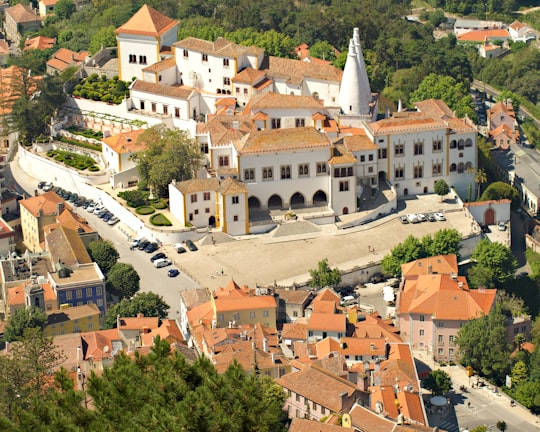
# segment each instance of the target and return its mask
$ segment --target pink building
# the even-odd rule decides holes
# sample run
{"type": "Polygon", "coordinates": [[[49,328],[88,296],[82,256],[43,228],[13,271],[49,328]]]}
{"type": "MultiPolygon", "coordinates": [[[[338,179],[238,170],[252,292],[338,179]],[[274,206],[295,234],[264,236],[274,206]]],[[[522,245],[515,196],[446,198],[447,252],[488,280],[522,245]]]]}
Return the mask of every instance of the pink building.
{"type": "Polygon", "coordinates": [[[481,289],[473,290],[469,288],[465,277],[458,276],[457,261],[455,255],[448,255],[421,259],[402,265],[402,271],[403,279],[397,308],[398,320],[401,335],[411,346],[413,350],[421,350],[432,354],[434,359],[441,362],[454,361],[458,352],[458,348],[455,343],[455,339],[459,330],[463,323],[489,313],[495,301],[496,289],[481,289]]]}

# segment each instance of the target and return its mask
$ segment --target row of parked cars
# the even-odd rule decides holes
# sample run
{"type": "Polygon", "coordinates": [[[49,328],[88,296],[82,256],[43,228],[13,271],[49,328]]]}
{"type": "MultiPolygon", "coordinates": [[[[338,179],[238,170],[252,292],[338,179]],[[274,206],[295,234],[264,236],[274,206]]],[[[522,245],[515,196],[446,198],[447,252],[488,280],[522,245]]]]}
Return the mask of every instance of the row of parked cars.
{"type": "Polygon", "coordinates": [[[401,223],[405,224],[409,224],[409,223],[413,224],[418,223],[429,221],[429,222],[444,221],[446,220],[445,216],[439,212],[434,213],[430,213],[422,214],[424,213],[402,215],[400,218],[401,223]]]}
{"type": "MultiPolygon", "coordinates": [[[[159,246],[157,242],[151,242],[143,237],[139,237],[132,240],[130,246],[131,250],[137,249],[139,250],[143,250],[147,253],[152,253],[158,250],[159,246]]],[[[173,263],[167,256],[164,252],[158,252],[151,257],[150,260],[156,268],[161,268],[169,266],[173,263]]],[[[171,269],[167,272],[169,277],[177,277],[181,272],[177,269],[171,269]]]]}

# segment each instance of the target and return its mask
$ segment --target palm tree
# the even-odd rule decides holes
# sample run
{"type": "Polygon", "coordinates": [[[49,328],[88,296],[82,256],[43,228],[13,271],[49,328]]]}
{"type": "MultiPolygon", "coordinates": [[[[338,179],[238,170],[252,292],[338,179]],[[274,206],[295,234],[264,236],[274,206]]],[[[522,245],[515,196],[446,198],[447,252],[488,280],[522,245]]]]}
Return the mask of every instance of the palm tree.
{"type": "Polygon", "coordinates": [[[475,176],[475,182],[477,185],[477,195],[476,200],[478,200],[480,196],[481,188],[482,184],[486,183],[487,181],[487,175],[484,169],[480,169],[476,171],[475,176]]]}

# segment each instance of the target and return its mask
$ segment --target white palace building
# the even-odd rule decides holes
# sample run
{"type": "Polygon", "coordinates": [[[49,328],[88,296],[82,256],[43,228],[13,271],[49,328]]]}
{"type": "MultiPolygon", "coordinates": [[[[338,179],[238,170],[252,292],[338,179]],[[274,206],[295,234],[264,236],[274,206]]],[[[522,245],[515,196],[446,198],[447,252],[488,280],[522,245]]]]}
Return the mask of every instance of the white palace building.
{"type": "Polygon", "coordinates": [[[160,115],[169,126],[188,130],[198,142],[205,157],[205,167],[197,171],[195,180],[173,183],[169,186],[171,211],[182,223],[198,227],[215,226],[232,235],[250,234],[250,214],[271,209],[322,208],[336,216],[357,212],[359,199],[366,188],[378,189],[381,182],[391,187],[398,196],[433,193],[435,181],[443,179],[460,193],[465,193],[471,180],[469,172],[477,166],[475,125],[467,118],[459,119],[441,100],[429,100],[416,103],[416,110],[399,112],[377,121],[378,96],[371,91],[357,28],[353,31],[344,72],[333,66],[267,56],[261,48],[241,46],[220,37],[213,42],[192,38],[176,41],[178,23],[145,5],[126,23],[116,30],[117,37],[120,79],[137,78],[132,85],[128,108],[150,116],[160,115]]]}

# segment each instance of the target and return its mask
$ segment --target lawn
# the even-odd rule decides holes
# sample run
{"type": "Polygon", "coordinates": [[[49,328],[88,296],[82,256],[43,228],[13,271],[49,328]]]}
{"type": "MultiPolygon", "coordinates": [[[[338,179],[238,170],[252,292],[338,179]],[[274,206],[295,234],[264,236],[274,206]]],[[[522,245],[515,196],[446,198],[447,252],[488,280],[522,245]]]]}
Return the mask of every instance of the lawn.
{"type": "Polygon", "coordinates": [[[61,162],[69,166],[79,170],[99,171],[99,168],[93,158],[66,151],[60,150],[51,150],[47,152],[47,156],[54,159],[56,161],[61,162]]]}

